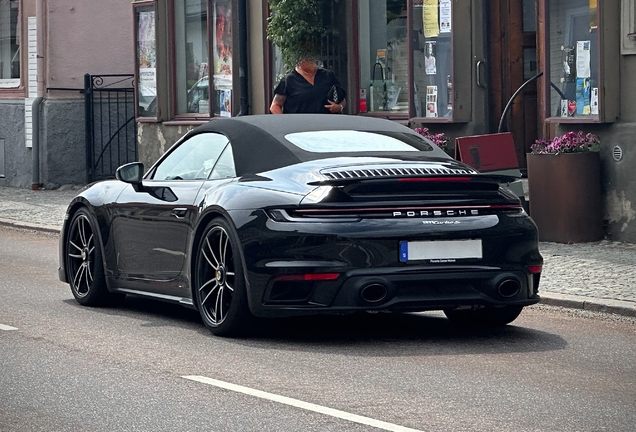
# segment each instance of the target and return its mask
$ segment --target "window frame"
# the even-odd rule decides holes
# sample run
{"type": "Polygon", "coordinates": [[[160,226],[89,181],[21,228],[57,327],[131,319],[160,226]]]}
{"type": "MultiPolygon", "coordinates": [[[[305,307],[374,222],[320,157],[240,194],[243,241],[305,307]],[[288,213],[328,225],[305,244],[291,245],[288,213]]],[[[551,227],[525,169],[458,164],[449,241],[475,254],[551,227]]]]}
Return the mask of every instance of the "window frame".
{"type": "MultiPolygon", "coordinates": [[[[189,113],[179,112],[178,103],[177,63],[176,54],[177,50],[175,4],[178,0],[170,0],[168,4],[168,42],[169,52],[168,56],[170,65],[169,70],[169,84],[171,120],[165,123],[180,125],[180,124],[203,124],[213,119],[224,117],[214,113],[215,105],[210,101],[209,113],[189,113]]],[[[216,90],[214,84],[213,73],[214,63],[214,33],[216,24],[214,21],[216,0],[205,0],[207,17],[206,21],[208,68],[208,95],[214,94],[216,90]]],[[[236,12],[235,1],[231,0],[227,2],[231,6],[232,44],[232,62],[231,117],[236,116],[237,86],[237,65],[238,57],[233,54],[237,52],[236,21],[236,12]]]]}
{"type": "MultiPolygon", "coordinates": [[[[185,113],[179,112],[178,103],[177,62],[176,16],[175,11],[176,2],[181,0],[170,0],[169,19],[169,25],[170,67],[170,86],[172,118],[178,121],[181,120],[193,121],[199,123],[204,123],[212,119],[212,113],[203,114],[199,113],[185,113]]],[[[206,0],[206,9],[207,17],[206,21],[207,41],[207,55],[209,64],[211,57],[211,46],[210,39],[211,31],[210,20],[211,6],[214,0],[206,0]]],[[[187,89],[186,91],[186,101],[187,99],[187,89]]]]}
{"type": "Polygon", "coordinates": [[[551,65],[550,60],[550,34],[551,24],[549,11],[551,1],[556,3],[562,0],[539,0],[537,4],[538,9],[539,29],[539,40],[537,45],[540,50],[539,56],[542,67],[543,75],[540,79],[541,89],[538,96],[543,119],[546,124],[589,124],[610,123],[617,120],[619,112],[619,56],[619,26],[614,24],[620,21],[620,8],[611,5],[611,0],[597,0],[596,27],[589,31],[597,36],[597,53],[591,53],[597,63],[598,114],[594,116],[580,116],[566,117],[556,116],[552,104],[551,96],[552,88],[550,82],[551,65]],[[615,23],[610,26],[606,23],[615,23]]]}
{"type": "Polygon", "coordinates": [[[636,54],[636,0],[621,0],[621,55],[632,55],[636,54]]]}
{"type": "MultiPolygon", "coordinates": [[[[23,21],[23,9],[21,6],[21,1],[17,1],[18,9],[17,16],[16,37],[20,42],[17,53],[12,58],[18,57],[19,65],[19,78],[6,78],[0,79],[0,95],[6,95],[10,97],[17,95],[25,95],[25,90],[22,82],[24,76],[23,71],[26,63],[23,60],[25,55],[23,47],[25,42],[23,39],[25,24],[23,21]]],[[[11,0],[7,3],[10,9],[11,4],[11,0]]]]}
{"type": "MultiPolygon", "coordinates": [[[[475,80],[473,74],[484,83],[486,79],[485,68],[479,66],[485,63],[474,58],[472,47],[468,44],[462,44],[458,41],[470,40],[472,36],[473,26],[470,8],[456,7],[456,2],[451,0],[451,27],[450,44],[452,48],[451,57],[451,78],[452,88],[451,92],[453,109],[450,117],[417,117],[414,102],[414,69],[412,49],[413,42],[411,37],[407,37],[408,67],[408,113],[396,113],[377,111],[360,111],[360,104],[361,97],[359,89],[366,88],[366,83],[361,82],[360,46],[361,42],[360,33],[360,0],[352,0],[352,11],[354,18],[354,24],[352,28],[354,50],[353,63],[356,72],[353,81],[356,91],[349,92],[353,113],[364,116],[385,118],[405,124],[416,123],[428,124],[465,123],[472,121],[473,84],[475,80]]],[[[413,33],[414,0],[406,0],[407,10],[407,36],[413,33]]],[[[437,91],[447,91],[447,87],[437,91]]],[[[425,92],[420,91],[425,97],[425,92]]],[[[421,101],[423,106],[426,101],[421,101]]],[[[369,99],[367,94],[367,104],[369,99]]]]}

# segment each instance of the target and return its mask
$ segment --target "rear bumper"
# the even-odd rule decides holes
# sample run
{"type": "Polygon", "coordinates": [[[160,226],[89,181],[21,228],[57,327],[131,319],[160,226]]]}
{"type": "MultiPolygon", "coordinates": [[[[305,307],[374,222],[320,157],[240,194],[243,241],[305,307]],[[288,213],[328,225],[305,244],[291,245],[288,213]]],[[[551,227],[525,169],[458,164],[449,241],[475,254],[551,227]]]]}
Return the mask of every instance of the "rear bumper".
{"type": "Polygon", "coordinates": [[[273,276],[261,294],[252,290],[250,308],[256,316],[287,316],[326,313],[344,313],[369,310],[398,312],[452,309],[460,307],[501,306],[526,306],[539,302],[538,289],[540,274],[531,274],[525,271],[484,268],[450,267],[433,271],[415,268],[405,269],[355,270],[342,274],[334,281],[301,281],[281,283],[273,276]]]}
{"type": "Polygon", "coordinates": [[[236,223],[243,249],[250,309],[255,315],[275,317],[319,313],[342,313],[368,310],[415,311],[447,309],[488,305],[499,306],[523,306],[537,303],[540,274],[532,274],[527,266],[542,266],[543,260],[538,250],[538,236],[536,226],[526,214],[457,218],[439,218],[437,224],[424,224],[426,219],[365,219],[352,223],[274,222],[262,213],[249,213],[250,218],[235,217],[234,221],[247,220],[246,224],[236,223]],[[431,260],[400,261],[400,243],[406,241],[438,241],[464,239],[481,239],[482,258],[452,259],[449,263],[431,260]],[[318,274],[337,275],[331,280],[302,279],[297,276],[318,274]]]}

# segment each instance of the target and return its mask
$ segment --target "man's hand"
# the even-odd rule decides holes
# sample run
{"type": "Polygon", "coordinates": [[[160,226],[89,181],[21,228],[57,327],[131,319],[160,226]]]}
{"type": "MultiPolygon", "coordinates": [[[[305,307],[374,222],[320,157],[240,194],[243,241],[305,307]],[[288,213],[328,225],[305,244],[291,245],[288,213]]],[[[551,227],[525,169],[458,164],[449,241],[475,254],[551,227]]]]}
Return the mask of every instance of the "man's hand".
{"type": "Polygon", "coordinates": [[[343,112],[346,105],[345,101],[343,100],[342,104],[339,104],[332,101],[328,100],[328,105],[324,105],[326,106],[324,107],[328,109],[330,113],[334,114],[338,114],[343,112]]]}

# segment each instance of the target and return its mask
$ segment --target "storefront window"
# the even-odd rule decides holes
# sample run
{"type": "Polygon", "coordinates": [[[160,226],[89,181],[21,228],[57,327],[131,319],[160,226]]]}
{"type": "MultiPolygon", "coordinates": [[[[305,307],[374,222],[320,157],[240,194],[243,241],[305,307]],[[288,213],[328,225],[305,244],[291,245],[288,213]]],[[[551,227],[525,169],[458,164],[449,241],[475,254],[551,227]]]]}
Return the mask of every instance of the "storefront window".
{"type": "Polygon", "coordinates": [[[599,113],[599,56],[598,13],[596,0],[557,0],[548,2],[547,11],[550,20],[548,41],[549,81],[550,91],[548,116],[567,118],[598,119],[599,113]]]}
{"type": "Polygon", "coordinates": [[[362,89],[366,91],[366,110],[370,112],[377,112],[408,113],[408,49],[407,26],[407,0],[390,1],[384,0],[370,0],[359,4],[360,77],[362,89]]]}
{"type": "Polygon", "coordinates": [[[419,118],[439,118],[452,119],[453,108],[452,13],[452,0],[371,0],[359,3],[359,20],[361,103],[362,112],[401,114],[419,118]],[[410,30],[412,37],[407,37],[410,30]]]}
{"type": "Polygon", "coordinates": [[[19,0],[0,0],[0,88],[18,87],[20,83],[20,37],[19,14],[19,0]]]}
{"type": "Polygon", "coordinates": [[[138,117],[156,117],[157,109],[157,76],[156,51],[155,11],[153,6],[135,7],[136,33],[137,84],[138,117]]]}
{"type": "Polygon", "coordinates": [[[414,81],[413,92],[414,116],[432,118],[439,117],[452,118],[453,102],[452,40],[451,7],[450,0],[426,0],[414,5],[411,22],[414,35],[412,50],[413,56],[413,75],[414,81]]]}
{"type": "Polygon", "coordinates": [[[217,0],[211,3],[210,10],[211,18],[208,14],[208,2],[204,0],[185,0],[175,2],[175,46],[177,103],[178,114],[199,114],[221,116],[231,116],[232,84],[232,31],[231,0],[217,0]],[[212,29],[212,38],[209,37],[208,28],[212,29]],[[212,42],[212,50],[209,49],[209,42],[212,42]],[[208,57],[212,54],[212,64],[208,57]],[[212,79],[210,83],[210,72],[212,79]]]}
{"type": "Polygon", "coordinates": [[[213,45],[214,87],[215,91],[214,106],[214,115],[227,117],[231,116],[232,86],[232,55],[233,57],[231,0],[216,0],[214,3],[214,30],[213,45]]]}
{"type": "Polygon", "coordinates": [[[207,23],[208,13],[206,0],[185,0],[175,2],[175,44],[177,108],[179,114],[188,113],[207,114],[211,111],[209,107],[208,56],[208,30],[207,23]]]}

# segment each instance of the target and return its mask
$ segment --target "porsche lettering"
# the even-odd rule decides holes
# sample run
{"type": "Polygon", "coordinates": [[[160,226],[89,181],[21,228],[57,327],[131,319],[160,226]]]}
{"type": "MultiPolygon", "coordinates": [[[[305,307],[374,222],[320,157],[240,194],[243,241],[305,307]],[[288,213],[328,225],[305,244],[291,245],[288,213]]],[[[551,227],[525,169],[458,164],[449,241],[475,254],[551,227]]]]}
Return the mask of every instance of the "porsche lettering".
{"type": "Polygon", "coordinates": [[[392,214],[393,217],[431,217],[440,216],[438,217],[447,216],[474,216],[479,215],[479,210],[475,209],[465,209],[460,210],[429,210],[407,211],[394,211],[392,214]]]}

